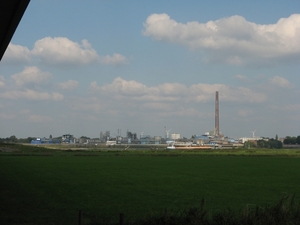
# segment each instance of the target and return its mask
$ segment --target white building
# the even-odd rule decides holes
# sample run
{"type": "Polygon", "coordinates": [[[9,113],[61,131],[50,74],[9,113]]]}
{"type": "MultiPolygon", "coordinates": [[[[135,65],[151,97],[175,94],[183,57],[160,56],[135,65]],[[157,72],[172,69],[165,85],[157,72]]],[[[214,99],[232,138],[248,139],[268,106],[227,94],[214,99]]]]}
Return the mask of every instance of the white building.
{"type": "Polygon", "coordinates": [[[112,146],[117,144],[117,141],[106,141],[106,145],[108,146],[112,146]]]}
{"type": "Polygon", "coordinates": [[[243,143],[247,142],[248,141],[255,141],[262,140],[262,138],[260,137],[241,137],[243,138],[239,138],[239,141],[243,143]]]}
{"type": "Polygon", "coordinates": [[[173,140],[181,139],[180,138],[180,134],[173,133],[173,135],[172,133],[170,138],[173,140]]]}

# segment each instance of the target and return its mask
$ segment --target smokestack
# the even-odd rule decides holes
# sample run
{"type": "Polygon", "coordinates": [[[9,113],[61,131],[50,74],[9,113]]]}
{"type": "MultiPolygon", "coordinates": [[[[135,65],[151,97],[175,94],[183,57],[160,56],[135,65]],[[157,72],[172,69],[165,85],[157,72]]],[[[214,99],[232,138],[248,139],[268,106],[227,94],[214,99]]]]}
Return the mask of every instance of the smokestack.
{"type": "Polygon", "coordinates": [[[215,104],[215,135],[218,136],[219,136],[219,100],[218,91],[216,91],[215,104]]]}

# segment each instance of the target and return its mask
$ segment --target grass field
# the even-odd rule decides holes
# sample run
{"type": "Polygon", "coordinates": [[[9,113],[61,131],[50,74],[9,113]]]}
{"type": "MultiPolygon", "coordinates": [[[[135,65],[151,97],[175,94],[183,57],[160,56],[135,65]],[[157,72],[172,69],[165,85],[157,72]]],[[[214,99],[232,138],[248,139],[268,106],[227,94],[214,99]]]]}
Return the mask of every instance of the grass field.
{"type": "Polygon", "coordinates": [[[217,154],[210,152],[195,153],[158,151],[100,152],[64,152],[27,147],[18,153],[0,153],[0,218],[4,224],[76,224],[78,210],[83,210],[85,223],[95,219],[115,218],[117,221],[119,213],[123,212],[127,218],[135,218],[162,211],[166,208],[175,210],[187,208],[199,204],[202,198],[206,199],[207,208],[213,211],[224,210],[228,207],[237,210],[248,205],[260,205],[273,204],[286,194],[300,194],[300,158],[295,150],[268,154],[259,151],[253,152],[230,151],[217,154]]]}

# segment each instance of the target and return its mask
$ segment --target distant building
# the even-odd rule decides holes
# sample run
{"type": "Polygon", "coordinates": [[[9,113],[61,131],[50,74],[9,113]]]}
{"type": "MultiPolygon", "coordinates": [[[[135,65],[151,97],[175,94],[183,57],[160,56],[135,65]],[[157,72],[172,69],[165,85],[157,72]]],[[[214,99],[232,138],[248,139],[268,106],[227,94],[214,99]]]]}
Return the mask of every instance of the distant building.
{"type": "Polygon", "coordinates": [[[208,143],[210,140],[209,136],[207,135],[199,135],[201,136],[196,136],[194,137],[194,141],[195,143],[200,145],[208,143]]]}
{"type": "Polygon", "coordinates": [[[258,140],[262,140],[262,138],[260,137],[241,137],[243,138],[239,138],[239,141],[244,144],[244,143],[248,141],[257,142],[258,140]]]}
{"type": "Polygon", "coordinates": [[[41,139],[39,138],[37,138],[33,140],[32,139],[31,144],[42,144],[41,139]]]}
{"type": "Polygon", "coordinates": [[[171,137],[169,137],[173,140],[177,140],[180,139],[180,134],[176,133],[171,134],[171,137]]]}
{"type": "Polygon", "coordinates": [[[59,143],[58,140],[50,139],[48,139],[44,137],[45,138],[37,138],[31,141],[31,144],[48,144],[59,143]]]}
{"type": "Polygon", "coordinates": [[[106,145],[108,146],[112,146],[117,144],[117,141],[115,140],[108,141],[110,140],[106,141],[106,145]]]}
{"type": "Polygon", "coordinates": [[[150,135],[144,135],[140,137],[140,144],[150,144],[151,143],[151,139],[150,135]]]}
{"type": "Polygon", "coordinates": [[[160,144],[162,140],[162,137],[160,136],[154,136],[154,144],[160,144]]]}
{"type": "Polygon", "coordinates": [[[75,143],[75,139],[73,135],[69,134],[66,134],[62,136],[62,142],[65,143],[75,143]]]}

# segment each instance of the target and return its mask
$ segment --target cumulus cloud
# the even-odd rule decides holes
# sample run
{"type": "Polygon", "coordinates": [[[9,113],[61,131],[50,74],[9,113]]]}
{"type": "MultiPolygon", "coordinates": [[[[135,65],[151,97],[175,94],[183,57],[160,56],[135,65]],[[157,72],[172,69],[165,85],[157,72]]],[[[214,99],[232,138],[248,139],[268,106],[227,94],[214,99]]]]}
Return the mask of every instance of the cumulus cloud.
{"type": "Polygon", "coordinates": [[[118,53],[114,53],[113,55],[100,56],[87,40],[83,40],[79,43],[73,41],[65,37],[46,37],[36,41],[32,50],[29,50],[27,47],[10,43],[3,58],[4,63],[17,64],[30,62],[35,57],[36,59],[44,64],[50,65],[69,66],[89,65],[90,64],[97,63],[116,66],[125,64],[129,63],[126,57],[118,53]]]}
{"type": "Polygon", "coordinates": [[[95,51],[87,40],[82,40],[81,44],[72,41],[65,37],[56,37],[54,38],[50,37],[46,37],[35,42],[34,47],[31,53],[39,57],[43,63],[49,64],[72,65],[84,65],[93,63],[99,61],[99,56],[96,51],[95,51]]]}
{"type": "Polygon", "coordinates": [[[38,68],[34,66],[29,66],[31,67],[25,67],[25,68],[22,72],[12,75],[11,77],[15,82],[18,86],[22,86],[28,84],[40,84],[45,82],[49,80],[52,76],[49,72],[43,72],[38,68]]]}
{"type": "Polygon", "coordinates": [[[276,24],[267,24],[263,25],[250,22],[241,16],[233,16],[205,23],[200,23],[196,21],[188,22],[186,24],[180,23],[172,19],[166,14],[152,14],[145,20],[143,34],[159,41],[166,41],[183,45],[194,50],[199,49],[208,53],[207,61],[215,61],[229,64],[242,65],[250,63],[258,63],[262,60],[267,61],[276,59],[278,61],[282,59],[287,59],[300,60],[300,14],[294,14],[287,18],[281,18],[276,24]]]}
{"type": "Polygon", "coordinates": [[[47,92],[40,92],[28,89],[27,89],[23,91],[16,90],[8,91],[0,94],[0,97],[7,99],[17,100],[18,99],[23,99],[37,101],[47,100],[60,101],[64,99],[64,97],[62,94],[55,92],[51,93],[51,94],[47,92]]]}
{"type": "Polygon", "coordinates": [[[282,88],[292,88],[293,86],[288,80],[284,78],[279,76],[275,76],[275,77],[269,79],[269,82],[273,85],[278,86],[282,88]]]}
{"type": "Polygon", "coordinates": [[[243,102],[260,103],[267,100],[267,96],[263,93],[243,87],[230,87],[223,84],[194,84],[188,87],[182,84],[176,83],[166,83],[161,85],[149,87],[134,80],[128,81],[118,77],[110,84],[100,86],[95,82],[90,83],[90,90],[93,92],[100,92],[103,94],[118,100],[125,99],[134,101],[155,102],[204,102],[211,101],[214,97],[216,91],[220,91],[220,96],[224,101],[237,102],[243,102]]]}
{"type": "Polygon", "coordinates": [[[114,56],[109,56],[109,55],[101,57],[99,61],[103,64],[110,65],[118,65],[127,64],[128,62],[128,61],[125,56],[124,56],[120,54],[115,53],[115,54],[112,55],[114,56]]]}
{"type": "Polygon", "coordinates": [[[11,43],[10,43],[7,48],[5,53],[3,57],[3,62],[12,64],[13,63],[26,63],[30,61],[31,53],[29,49],[27,47],[19,45],[15,45],[11,43]]]}
{"type": "Polygon", "coordinates": [[[63,82],[58,84],[59,88],[60,88],[64,90],[73,90],[77,88],[79,83],[78,81],[74,80],[69,80],[65,82],[63,82]]]}
{"type": "MultiPolygon", "coordinates": [[[[113,92],[120,95],[126,96],[130,96],[143,95],[147,93],[145,92],[147,88],[146,86],[142,84],[132,80],[133,81],[127,81],[119,77],[115,79],[114,80],[111,84],[104,85],[101,89],[102,91],[107,92],[113,92]]],[[[97,84],[93,82],[91,86],[97,87],[97,84]]]]}

